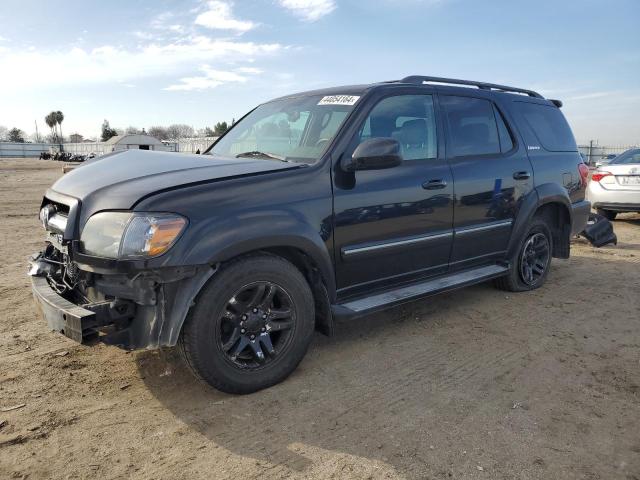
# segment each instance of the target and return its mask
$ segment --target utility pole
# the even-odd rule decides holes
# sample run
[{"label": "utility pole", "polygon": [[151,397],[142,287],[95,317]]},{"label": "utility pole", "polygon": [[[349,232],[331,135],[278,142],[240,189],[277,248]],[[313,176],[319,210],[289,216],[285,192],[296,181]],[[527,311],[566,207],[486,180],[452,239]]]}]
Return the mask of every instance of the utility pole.
[{"label": "utility pole", "polygon": [[590,140],[588,153],[589,165],[592,165],[592,154],[594,140]]},{"label": "utility pole", "polygon": [[40,139],[38,131],[37,121],[35,120],[34,119],[36,134],[36,142],[39,143],[40,143]]}]

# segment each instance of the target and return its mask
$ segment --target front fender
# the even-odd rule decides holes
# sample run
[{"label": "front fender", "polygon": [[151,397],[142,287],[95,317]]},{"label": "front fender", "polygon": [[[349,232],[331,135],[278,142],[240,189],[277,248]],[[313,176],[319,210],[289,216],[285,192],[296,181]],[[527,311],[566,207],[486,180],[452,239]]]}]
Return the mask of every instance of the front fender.
[{"label": "front fender", "polygon": [[276,212],[272,210],[246,213],[236,216],[219,218],[198,226],[189,234],[190,244],[184,248],[182,261],[185,265],[216,264],[246,253],[262,249],[278,247],[293,248],[301,251],[309,257],[320,271],[331,300],[335,299],[336,290],[332,259],[328,245],[330,234],[330,219],[318,227],[314,227],[292,212]]}]

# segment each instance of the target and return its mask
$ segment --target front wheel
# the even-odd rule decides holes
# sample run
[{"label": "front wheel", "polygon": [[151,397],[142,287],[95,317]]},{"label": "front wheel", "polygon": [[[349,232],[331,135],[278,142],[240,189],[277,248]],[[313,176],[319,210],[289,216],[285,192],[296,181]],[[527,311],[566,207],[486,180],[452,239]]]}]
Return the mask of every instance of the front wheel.
[{"label": "front wheel", "polygon": [[293,372],[306,353],[314,328],[314,300],[307,281],[298,269],[286,260],[276,256],[266,254],[248,256],[231,262],[222,268],[202,290],[182,329],[180,344],[187,363],[198,377],[218,389],[228,393],[246,394],[271,386],[283,380]]},{"label": "front wheel", "polygon": [[496,279],[495,284],[499,289],[515,292],[533,290],[543,285],[546,280],[550,268],[552,253],[553,239],[547,223],[543,217],[538,216],[533,219],[527,232],[524,236],[517,251],[510,260],[510,267],[509,272],[506,276]]}]

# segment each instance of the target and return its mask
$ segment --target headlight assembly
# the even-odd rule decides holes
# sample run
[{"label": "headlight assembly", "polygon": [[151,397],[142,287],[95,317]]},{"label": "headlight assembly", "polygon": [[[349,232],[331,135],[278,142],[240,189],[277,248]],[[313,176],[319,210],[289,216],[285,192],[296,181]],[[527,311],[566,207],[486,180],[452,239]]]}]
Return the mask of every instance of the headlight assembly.
[{"label": "headlight assembly", "polygon": [[160,213],[114,212],[100,212],[89,218],[82,232],[80,242],[82,252],[88,255],[117,259],[151,258],[165,253],[175,242],[184,229],[187,223],[185,218],[176,214]]}]

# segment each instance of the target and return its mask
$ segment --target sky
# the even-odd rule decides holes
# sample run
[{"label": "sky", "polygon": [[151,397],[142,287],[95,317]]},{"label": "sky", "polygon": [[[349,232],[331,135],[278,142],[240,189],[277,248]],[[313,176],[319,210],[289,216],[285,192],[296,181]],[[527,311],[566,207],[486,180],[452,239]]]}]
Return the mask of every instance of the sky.
[{"label": "sky", "polygon": [[48,130],[43,117],[52,110],[64,111],[63,134],[79,133],[87,137],[98,135],[104,118],[119,128],[186,123],[197,129],[241,116],[261,102],[290,93],[330,86],[369,83],[417,74],[479,80],[537,90],[548,98],[562,99],[565,113],[579,142],[599,141],[601,145],[640,144],[640,0],[485,0],[158,0],[140,1],[118,0],[0,0],[0,125],[33,133],[35,120],[41,132]]}]

